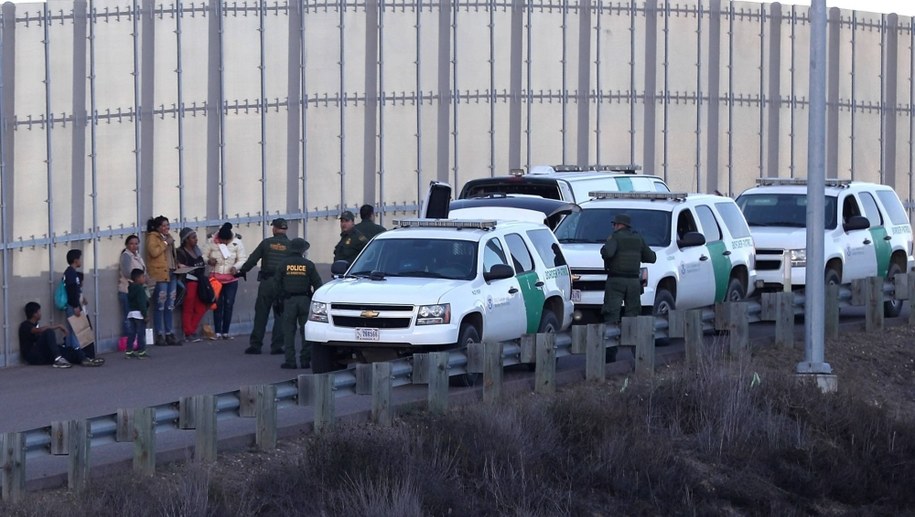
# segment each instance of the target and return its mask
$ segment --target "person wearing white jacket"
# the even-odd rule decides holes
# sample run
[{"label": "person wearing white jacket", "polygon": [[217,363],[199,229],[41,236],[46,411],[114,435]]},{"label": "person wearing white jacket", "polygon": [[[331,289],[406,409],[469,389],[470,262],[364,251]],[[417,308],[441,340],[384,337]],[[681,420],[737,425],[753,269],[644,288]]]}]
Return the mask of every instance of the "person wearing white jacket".
[{"label": "person wearing white jacket", "polygon": [[230,339],[229,328],[232,318],[233,308],[238,286],[238,280],[235,276],[247,258],[247,254],[240,235],[234,233],[232,224],[227,222],[213,235],[208,238],[204,256],[207,263],[211,268],[212,274],[222,285],[222,289],[217,300],[214,316],[214,330],[216,339]]}]

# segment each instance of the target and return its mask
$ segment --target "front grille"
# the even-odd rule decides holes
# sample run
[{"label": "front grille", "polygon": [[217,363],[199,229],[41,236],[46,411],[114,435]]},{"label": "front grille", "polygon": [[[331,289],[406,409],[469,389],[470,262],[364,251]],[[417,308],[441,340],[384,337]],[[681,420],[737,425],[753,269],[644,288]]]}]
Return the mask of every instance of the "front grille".
[{"label": "front grille", "polygon": [[757,256],[762,255],[776,255],[780,256],[783,255],[784,251],[779,249],[757,249],[756,252]]},{"label": "front grille", "polygon": [[603,291],[605,288],[605,281],[575,281],[571,283],[573,289],[578,289],[584,291]]},{"label": "front grille", "polygon": [[331,303],[331,309],[338,310],[346,310],[363,311],[367,310],[376,311],[386,311],[411,312],[414,310],[412,305],[385,305],[371,304],[349,303]]},{"label": "front grille", "polygon": [[355,316],[331,316],[334,325],[339,327],[354,328],[377,328],[381,329],[406,328],[410,327],[411,318],[366,318]]},{"label": "front grille", "polygon": [[781,260],[762,260],[757,257],[756,263],[756,267],[757,271],[762,271],[777,270],[781,269]]}]

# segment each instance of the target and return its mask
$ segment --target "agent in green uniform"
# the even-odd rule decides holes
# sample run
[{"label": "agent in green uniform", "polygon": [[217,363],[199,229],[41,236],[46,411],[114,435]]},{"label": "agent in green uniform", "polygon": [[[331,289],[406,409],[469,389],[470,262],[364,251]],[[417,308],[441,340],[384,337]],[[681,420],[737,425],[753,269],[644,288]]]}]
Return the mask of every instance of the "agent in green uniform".
[{"label": "agent in green uniform", "polygon": [[621,320],[621,308],[625,300],[625,317],[638,316],[641,311],[640,297],[642,292],[640,276],[641,263],[655,263],[656,255],[639,234],[631,230],[631,218],[625,214],[617,214],[612,221],[613,231],[601,249],[601,253],[608,276],[606,281],[602,314],[605,323],[619,324]]},{"label": "agent in green uniform", "polygon": [[353,262],[359,253],[365,246],[369,239],[355,228],[354,219],[354,214],[350,211],[344,211],[340,217],[341,238],[334,249],[334,261],[343,260],[349,263]]},{"label": "agent in green uniform", "polygon": [[303,342],[300,357],[301,368],[310,368],[311,350],[304,341],[304,328],[309,312],[312,294],[322,285],[322,281],[316,270],[314,263],[303,256],[304,252],[310,247],[308,242],[301,238],[296,238],[291,240],[289,247],[290,253],[287,259],[276,269],[276,284],[279,298],[284,300],[284,309],[282,314],[285,358],[285,362],[280,365],[285,369],[297,369],[295,339],[297,329],[302,328]]},{"label": "agent in green uniform", "polygon": [[386,231],[386,228],[374,222],[374,209],[372,205],[368,204],[365,204],[360,207],[360,214],[361,222],[355,225],[356,229],[365,236],[368,241],[378,234]]},{"label": "agent in green uniform", "polygon": [[[236,276],[244,276],[261,260],[261,267],[257,278],[259,283],[257,296],[255,304],[255,315],[248,348],[243,352],[246,354],[261,354],[264,336],[270,311],[274,304],[276,293],[275,281],[273,277],[278,265],[288,257],[289,238],[285,235],[288,227],[287,221],[281,217],[271,221],[273,236],[263,240],[249,256]],[[271,354],[277,355],[283,353],[283,337],[281,333],[281,318],[274,308],[274,323],[272,328],[271,349]]]}]

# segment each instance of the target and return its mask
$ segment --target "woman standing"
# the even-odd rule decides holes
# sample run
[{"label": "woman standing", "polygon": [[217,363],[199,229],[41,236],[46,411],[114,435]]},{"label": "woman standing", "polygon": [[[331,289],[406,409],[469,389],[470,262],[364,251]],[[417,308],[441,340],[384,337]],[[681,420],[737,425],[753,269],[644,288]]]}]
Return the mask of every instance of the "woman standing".
[{"label": "woman standing", "polygon": [[197,288],[200,282],[205,282],[209,281],[205,274],[205,263],[202,252],[198,245],[197,233],[189,228],[184,228],[179,232],[180,246],[177,251],[177,260],[179,267],[190,267],[195,269],[185,275],[185,294],[182,306],[182,325],[185,339],[194,342],[198,342],[202,339],[197,332],[199,324],[209,307],[200,300],[197,294]]},{"label": "woman standing", "polygon": [[176,296],[176,278],[174,272],[177,262],[174,240],[170,233],[170,221],[162,215],[148,220],[147,225],[146,248],[146,259],[148,275],[155,285],[151,302],[154,308],[153,325],[155,332],[155,345],[161,346],[165,345],[172,346],[181,344],[174,335],[172,330],[173,318]]},{"label": "woman standing", "polygon": [[[120,253],[119,266],[118,297],[122,311],[123,318],[121,336],[126,347],[126,337],[129,333],[127,313],[129,312],[128,307],[128,287],[130,283],[130,277],[132,269],[140,269],[146,272],[146,265],[139,253],[139,237],[136,235],[129,235],[125,241],[125,249]],[[128,348],[132,350],[132,342]]]},{"label": "woman standing", "polygon": [[235,275],[248,257],[240,236],[232,231],[233,225],[227,221],[209,241],[205,255],[207,264],[212,268],[213,276],[222,284],[222,288],[214,315],[214,323],[216,338],[230,339],[229,328],[231,322],[234,303],[238,287],[238,279]]}]

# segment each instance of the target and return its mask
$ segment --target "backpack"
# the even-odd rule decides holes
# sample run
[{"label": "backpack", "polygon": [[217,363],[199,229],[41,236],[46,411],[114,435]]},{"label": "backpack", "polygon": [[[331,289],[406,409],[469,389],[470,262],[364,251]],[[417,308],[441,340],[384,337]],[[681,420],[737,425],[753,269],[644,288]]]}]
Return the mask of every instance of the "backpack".
[{"label": "backpack", "polygon": [[54,294],[54,304],[57,309],[63,311],[67,309],[68,303],[68,297],[64,278],[61,279],[56,288]]},{"label": "backpack", "polygon": [[201,276],[197,284],[197,295],[200,301],[206,305],[213,304],[217,298],[216,294],[208,278]]}]

